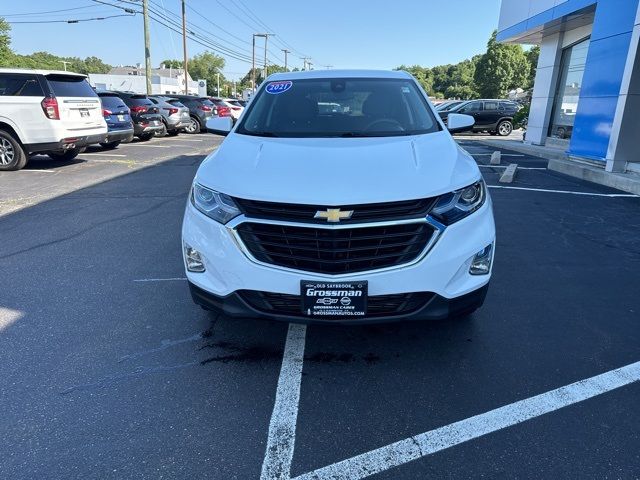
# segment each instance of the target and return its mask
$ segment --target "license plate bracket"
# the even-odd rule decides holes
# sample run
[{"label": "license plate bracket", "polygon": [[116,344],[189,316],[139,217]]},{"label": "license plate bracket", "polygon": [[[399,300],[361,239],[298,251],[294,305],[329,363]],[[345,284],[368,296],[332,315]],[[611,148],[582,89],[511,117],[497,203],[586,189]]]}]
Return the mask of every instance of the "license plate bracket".
[{"label": "license plate bracket", "polygon": [[304,316],[320,318],[327,317],[351,319],[363,318],[367,314],[368,281],[344,282],[324,282],[301,280],[301,305]]}]

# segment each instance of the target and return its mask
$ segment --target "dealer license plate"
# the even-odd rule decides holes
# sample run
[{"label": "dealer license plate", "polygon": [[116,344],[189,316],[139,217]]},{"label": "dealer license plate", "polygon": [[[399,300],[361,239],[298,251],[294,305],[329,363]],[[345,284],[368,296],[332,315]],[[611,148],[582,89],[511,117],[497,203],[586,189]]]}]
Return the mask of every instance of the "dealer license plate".
[{"label": "dealer license plate", "polygon": [[365,316],[367,312],[368,281],[350,282],[340,282],[332,283],[309,281],[302,280],[301,285],[302,308],[304,314],[310,317],[315,317],[319,318],[326,317],[356,318]]},{"label": "dealer license plate", "polygon": [[90,115],[89,111],[86,109],[80,109],[79,112],[80,112],[80,116],[81,118],[85,117],[89,117]]},{"label": "dealer license plate", "polygon": [[125,122],[125,116],[121,114],[120,113],[117,117],[119,121],[123,122],[124,120]]}]

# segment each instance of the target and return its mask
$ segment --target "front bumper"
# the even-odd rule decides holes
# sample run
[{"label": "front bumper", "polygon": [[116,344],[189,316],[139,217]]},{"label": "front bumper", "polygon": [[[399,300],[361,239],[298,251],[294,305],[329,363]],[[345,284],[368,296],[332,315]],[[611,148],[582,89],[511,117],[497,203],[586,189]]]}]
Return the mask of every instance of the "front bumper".
[{"label": "front bumper", "polygon": [[223,297],[217,296],[206,291],[189,282],[190,291],[194,303],[208,309],[232,318],[239,318],[264,319],[300,323],[347,324],[351,325],[394,322],[395,321],[403,321],[441,320],[470,312],[481,306],[488,290],[488,284],[474,291],[452,299],[448,299],[439,295],[433,295],[422,307],[407,314],[384,316],[377,316],[372,318],[346,319],[327,319],[320,317],[310,318],[303,315],[290,315],[278,313],[266,312],[253,306],[239,293],[235,292]]},{"label": "front bumper", "polygon": [[470,275],[469,270],[474,255],[495,241],[495,229],[490,196],[484,205],[470,216],[444,229],[431,249],[416,262],[379,271],[363,272],[334,276],[303,272],[258,263],[244,253],[242,246],[230,227],[215,222],[198,211],[188,202],[185,213],[182,231],[183,242],[201,253],[206,269],[203,273],[186,272],[189,283],[215,297],[226,297],[240,290],[250,290],[295,295],[300,295],[300,284],[302,280],[326,282],[368,280],[370,296],[386,295],[413,292],[431,292],[445,300],[451,300],[479,290],[489,283],[490,275]]}]

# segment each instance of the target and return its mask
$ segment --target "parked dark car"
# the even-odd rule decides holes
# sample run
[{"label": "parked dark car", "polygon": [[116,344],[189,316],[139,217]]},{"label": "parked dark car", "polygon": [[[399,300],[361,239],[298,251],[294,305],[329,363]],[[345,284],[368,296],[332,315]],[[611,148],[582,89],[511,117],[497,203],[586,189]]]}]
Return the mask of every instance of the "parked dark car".
[{"label": "parked dark car", "polygon": [[149,98],[159,109],[159,113],[161,114],[164,129],[157,133],[157,136],[163,136],[166,134],[173,136],[184,130],[190,124],[190,118],[189,109],[182,104],[177,100],[164,96],[149,96]]},{"label": "parked dark car", "polygon": [[207,98],[187,95],[171,95],[171,98],[178,100],[182,104],[190,110],[190,123],[185,127],[185,132],[193,134],[198,133],[202,130],[206,130],[206,121],[214,115],[217,115],[217,111],[214,104]]},{"label": "parked dark car", "polygon": [[117,94],[125,103],[129,107],[134,125],[134,135],[144,142],[151,139],[157,131],[161,131],[164,128],[159,110],[149,99],[146,95],[129,92],[124,92],[116,91]]},{"label": "parked dark car", "polygon": [[437,111],[441,112],[448,111],[454,108],[463,103],[465,102],[463,101],[446,101],[439,104],[435,107]]},{"label": "parked dark car", "polygon": [[97,93],[102,103],[102,112],[108,127],[107,139],[99,144],[106,149],[112,149],[117,147],[122,141],[127,142],[131,141],[134,136],[134,127],[129,108],[127,106],[117,93],[108,91],[98,91]]},{"label": "parked dark car", "polygon": [[473,132],[488,132],[493,135],[507,136],[513,131],[513,116],[519,110],[520,106],[516,103],[509,100],[493,99],[479,99],[465,102],[447,111],[438,111],[438,113],[445,123],[447,118],[450,113],[468,114],[474,117],[475,121]]}]

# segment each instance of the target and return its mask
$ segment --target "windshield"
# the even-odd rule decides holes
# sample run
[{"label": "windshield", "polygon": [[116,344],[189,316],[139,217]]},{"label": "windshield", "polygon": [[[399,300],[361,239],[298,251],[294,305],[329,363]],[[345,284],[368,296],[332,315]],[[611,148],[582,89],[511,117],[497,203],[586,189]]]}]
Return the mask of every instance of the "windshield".
[{"label": "windshield", "polygon": [[463,102],[451,102],[440,109],[440,111],[450,111],[454,109]]},{"label": "windshield", "polygon": [[260,90],[249,106],[235,133],[259,136],[284,137],[350,137],[416,135],[434,132],[440,129],[422,93],[414,81],[406,79],[349,78],[345,79],[313,79],[270,82]]}]

